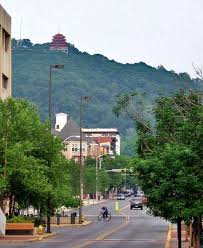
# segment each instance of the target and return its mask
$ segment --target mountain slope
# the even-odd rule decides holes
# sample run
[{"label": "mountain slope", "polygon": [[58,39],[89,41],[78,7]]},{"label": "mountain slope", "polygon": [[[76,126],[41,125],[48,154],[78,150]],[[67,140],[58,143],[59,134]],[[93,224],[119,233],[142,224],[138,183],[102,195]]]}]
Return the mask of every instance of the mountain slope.
[{"label": "mountain slope", "polygon": [[117,94],[123,92],[127,92],[135,90],[147,93],[147,104],[150,105],[155,97],[161,94],[170,94],[180,88],[189,89],[193,89],[199,86],[198,80],[192,80],[187,73],[176,74],[175,72],[166,70],[161,66],[157,69],[143,63],[127,64],[120,64],[101,55],[90,55],[86,53],[82,53],[72,45],[70,45],[70,54],[58,52],[49,51],[49,43],[41,44],[32,45],[28,48],[17,48],[13,45],[12,58],[12,68],[13,72],[12,87],[12,93],[14,97],[24,97],[29,99],[38,105],[42,118],[46,118],[48,114],[48,94],[49,64],[64,64],[64,69],[56,70],[52,72],[53,94],[53,110],[52,108],[53,123],[55,113],[60,112],[64,112],[70,114],[77,122],[79,119],[79,102],[80,96],[88,95],[92,96],[92,100],[85,104],[84,109],[84,126],[89,127],[117,127],[124,134],[133,125],[129,121],[124,119],[115,117],[112,113],[112,108]]}]

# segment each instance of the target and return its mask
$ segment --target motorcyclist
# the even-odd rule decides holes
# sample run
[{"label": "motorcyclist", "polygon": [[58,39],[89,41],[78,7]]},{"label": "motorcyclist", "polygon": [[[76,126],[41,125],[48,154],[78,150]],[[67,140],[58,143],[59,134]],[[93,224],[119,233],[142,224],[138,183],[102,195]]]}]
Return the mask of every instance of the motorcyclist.
[{"label": "motorcyclist", "polygon": [[104,219],[108,217],[108,208],[106,206],[102,206],[101,211],[101,212],[103,215],[103,217]]}]

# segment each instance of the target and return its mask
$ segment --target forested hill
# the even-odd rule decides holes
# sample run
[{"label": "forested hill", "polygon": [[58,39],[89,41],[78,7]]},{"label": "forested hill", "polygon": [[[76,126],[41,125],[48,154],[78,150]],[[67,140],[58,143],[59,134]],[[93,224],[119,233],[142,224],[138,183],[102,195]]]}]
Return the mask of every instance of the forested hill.
[{"label": "forested hill", "polygon": [[81,52],[69,43],[69,54],[58,52],[49,51],[50,43],[33,45],[29,42],[19,48],[16,47],[16,40],[13,40],[12,61],[12,71],[13,75],[12,82],[12,93],[14,97],[24,97],[29,99],[38,105],[42,118],[46,118],[48,114],[48,91],[49,69],[49,64],[64,64],[64,69],[60,69],[53,71],[53,107],[52,111],[54,120],[55,113],[60,112],[64,112],[70,114],[77,122],[79,119],[79,97],[87,95],[92,96],[92,100],[85,104],[84,109],[84,126],[89,127],[117,127],[124,136],[132,125],[131,121],[124,119],[115,117],[112,111],[112,107],[115,102],[115,98],[118,93],[127,92],[134,90],[147,93],[147,105],[152,104],[152,99],[161,94],[169,94],[180,88],[189,89],[198,87],[198,80],[192,80],[187,73],[183,73],[177,74],[173,71],[168,71],[162,66],[156,68],[149,66],[142,62],[133,64],[122,64],[109,59],[104,56],[99,54],[91,55]]}]

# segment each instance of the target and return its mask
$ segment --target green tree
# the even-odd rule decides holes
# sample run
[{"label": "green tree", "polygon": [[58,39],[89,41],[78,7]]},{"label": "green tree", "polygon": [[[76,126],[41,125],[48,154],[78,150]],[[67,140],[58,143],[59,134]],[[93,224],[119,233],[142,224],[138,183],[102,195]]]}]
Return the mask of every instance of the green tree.
[{"label": "green tree", "polygon": [[147,195],[148,199],[148,205],[151,212],[156,216],[161,216],[168,220],[176,222],[182,220],[193,220],[194,240],[193,247],[199,247],[200,243],[201,223],[200,218],[203,213],[203,200],[202,196],[203,190],[202,186],[203,164],[202,135],[203,107],[200,103],[200,99],[198,94],[194,92],[187,94],[180,92],[174,96],[166,97],[162,97],[157,100],[157,104],[154,110],[156,122],[154,131],[149,129],[146,131],[144,123],[135,118],[135,122],[139,137],[138,156],[130,161],[130,166],[134,168],[139,184]]},{"label": "green tree", "polygon": [[1,207],[4,208],[4,201],[9,199],[9,214],[12,215],[15,209],[16,203],[23,208],[29,207],[30,205],[42,211],[47,211],[46,205],[47,199],[50,199],[51,207],[53,209],[65,204],[68,205],[68,199],[72,198],[71,194],[72,190],[69,181],[68,168],[68,164],[63,155],[62,154],[63,146],[61,140],[51,135],[49,125],[49,123],[42,123],[35,106],[27,101],[22,99],[15,99],[9,98],[4,101],[0,101],[0,123],[1,127],[0,134],[0,172],[1,176],[0,183],[0,199]]},{"label": "green tree", "polygon": [[[1,179],[0,198],[1,206],[4,210],[3,201],[6,199],[10,198],[10,213],[11,215],[15,207],[15,201],[25,201],[28,194],[32,195],[32,192],[41,192],[46,189],[47,181],[44,175],[41,171],[42,167],[39,160],[33,156],[32,152],[34,148],[34,140],[36,139],[38,131],[40,130],[42,125],[36,110],[34,106],[26,101],[21,99],[17,100],[10,98],[4,101],[0,101],[0,123],[1,127],[0,136],[0,167]],[[22,194],[19,194],[21,188],[23,190]]]}]

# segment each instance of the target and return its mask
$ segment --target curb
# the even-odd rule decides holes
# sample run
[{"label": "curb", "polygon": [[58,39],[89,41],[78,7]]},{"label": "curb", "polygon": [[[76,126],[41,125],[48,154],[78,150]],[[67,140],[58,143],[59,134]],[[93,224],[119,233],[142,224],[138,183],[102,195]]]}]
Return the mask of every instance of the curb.
[{"label": "curb", "polygon": [[94,221],[85,221],[81,224],[60,224],[62,225],[53,224],[50,226],[57,227],[79,227],[86,226],[92,223]]},{"label": "curb", "polygon": [[6,244],[11,243],[15,244],[13,243],[29,243],[37,241],[39,241],[39,237],[35,237],[37,238],[28,239],[24,240],[24,239],[19,240],[21,239],[15,240],[5,240],[1,239],[0,242]]},{"label": "curb", "polygon": [[172,229],[172,224],[170,224],[168,228],[168,231],[166,240],[165,244],[165,248],[170,248],[171,235]]},{"label": "curb", "polygon": [[[41,241],[42,239],[51,237],[57,234],[55,233],[49,233],[51,234],[46,234],[39,236],[39,235],[29,239],[25,239],[9,240],[5,240],[1,239],[0,242],[3,243],[30,243],[38,241]],[[22,237],[22,238],[27,236],[18,236],[18,238]],[[16,235],[15,237],[17,237]]]},{"label": "curb", "polygon": [[37,239],[40,241],[43,239],[47,239],[48,238],[56,235],[56,233],[48,233],[44,234]]}]

